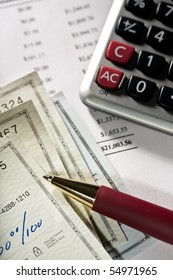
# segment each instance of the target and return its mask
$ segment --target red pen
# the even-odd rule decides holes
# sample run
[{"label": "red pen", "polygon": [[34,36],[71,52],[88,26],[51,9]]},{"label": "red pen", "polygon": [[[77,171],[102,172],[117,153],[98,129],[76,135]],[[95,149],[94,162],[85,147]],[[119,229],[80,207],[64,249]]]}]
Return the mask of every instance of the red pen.
[{"label": "red pen", "polygon": [[159,206],[135,197],[119,191],[109,188],[105,186],[99,186],[95,185],[63,178],[55,176],[42,176],[49,181],[64,193],[82,203],[87,206],[94,211],[127,225],[133,228],[158,239],[168,243],[173,244],[173,211],[169,209]]}]

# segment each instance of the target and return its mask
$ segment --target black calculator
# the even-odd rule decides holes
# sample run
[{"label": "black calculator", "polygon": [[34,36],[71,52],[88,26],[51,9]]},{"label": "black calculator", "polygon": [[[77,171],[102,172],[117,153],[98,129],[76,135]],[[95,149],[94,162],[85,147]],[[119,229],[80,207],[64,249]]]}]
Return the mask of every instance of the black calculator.
[{"label": "black calculator", "polygon": [[150,0],[114,0],[109,14],[103,29],[97,45],[81,85],[80,92],[81,100],[87,105],[114,115],[142,124],[169,134],[173,134],[173,0],[162,1]]}]

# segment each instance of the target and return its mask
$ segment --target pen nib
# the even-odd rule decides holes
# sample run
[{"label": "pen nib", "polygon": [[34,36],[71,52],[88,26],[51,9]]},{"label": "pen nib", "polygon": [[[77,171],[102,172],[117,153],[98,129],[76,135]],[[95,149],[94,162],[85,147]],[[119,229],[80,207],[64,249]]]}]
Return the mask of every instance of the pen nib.
[{"label": "pen nib", "polygon": [[52,180],[52,176],[48,175],[43,176],[44,180],[45,178],[46,180],[51,182]]}]

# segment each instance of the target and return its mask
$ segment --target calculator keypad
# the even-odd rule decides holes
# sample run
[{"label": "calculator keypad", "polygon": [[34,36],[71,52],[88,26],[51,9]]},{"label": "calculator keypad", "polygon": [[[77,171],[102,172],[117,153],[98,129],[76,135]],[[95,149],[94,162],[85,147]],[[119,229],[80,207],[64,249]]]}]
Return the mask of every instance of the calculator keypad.
[{"label": "calculator keypad", "polygon": [[[135,75],[131,75],[126,89],[127,95],[137,100],[144,102],[150,101],[155,93],[157,86],[155,82],[140,76],[140,72],[144,74],[148,77],[155,78],[163,80],[167,77],[169,80],[173,80],[173,60],[168,69],[168,63],[164,55],[164,54],[173,52],[173,32],[164,28],[158,27],[154,25],[150,25],[146,26],[145,21],[135,19],[131,17],[120,16],[116,24],[115,33],[127,41],[131,42],[138,45],[138,50],[137,52],[134,46],[120,41],[111,40],[106,50],[105,57],[109,60],[118,64],[128,64],[136,51],[137,53],[137,58],[135,62],[135,66],[139,71],[139,77]],[[126,9],[139,18],[147,18],[149,13],[150,19],[155,17],[158,20],[169,26],[173,23],[173,6],[168,3],[160,2],[156,5],[155,1],[147,0],[127,0],[125,4]],[[168,89],[163,87],[158,98],[158,105],[163,107],[169,110],[173,110],[173,102],[168,93]],[[114,89],[118,87],[110,86],[110,83],[104,83],[103,87],[110,89]],[[153,51],[145,51],[145,43],[152,47]],[[161,54],[156,53],[154,50],[158,50]],[[97,80],[98,83],[101,87],[101,81]],[[168,105],[168,101],[171,101],[169,107]],[[166,98],[166,94],[169,96]],[[118,80],[116,83],[119,84]],[[111,71],[113,72],[113,67]]]},{"label": "calculator keypad", "polygon": [[[113,7],[106,23],[106,27],[98,43],[93,61],[97,62],[95,70],[93,70],[94,64],[91,59],[91,68],[89,68],[89,72],[95,73],[93,77],[93,81],[89,80],[90,84],[88,88],[84,90],[84,97],[82,100],[87,104],[132,120],[150,125],[151,120],[151,126],[173,134],[173,0],[160,1],[158,0],[114,0]],[[118,14],[116,10],[116,2],[122,1],[122,6]],[[101,58],[99,50],[104,50]],[[111,34],[107,33],[110,25]],[[114,14],[116,14],[115,22],[113,23]],[[85,81],[84,85],[88,84]]]}]

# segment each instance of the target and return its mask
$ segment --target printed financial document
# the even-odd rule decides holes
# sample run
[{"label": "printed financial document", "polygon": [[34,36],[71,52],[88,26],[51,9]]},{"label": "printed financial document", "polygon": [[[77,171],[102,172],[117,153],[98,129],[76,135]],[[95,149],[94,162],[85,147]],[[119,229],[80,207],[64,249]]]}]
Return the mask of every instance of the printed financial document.
[{"label": "printed financial document", "polygon": [[[87,108],[81,101],[79,95],[79,90],[81,82],[93,52],[113,0],[104,1],[94,0],[69,0],[59,1],[55,0],[21,1],[12,1],[0,1],[0,18],[1,22],[0,29],[1,33],[0,46],[0,70],[1,74],[0,79],[0,85],[2,86],[35,70],[38,72],[50,96],[54,96],[58,91],[63,91],[70,104],[74,107],[81,119],[87,126],[102,151],[111,162],[119,174],[130,193],[153,202],[172,209],[173,201],[173,190],[172,186],[173,176],[172,170],[173,160],[173,156],[172,137],[160,133],[117,118],[113,116]],[[13,105],[13,99],[9,103],[1,104],[0,111],[3,112],[6,107]],[[165,252],[170,251],[168,258],[173,258],[172,247],[167,245]],[[158,246],[164,247],[163,243],[159,242]],[[152,250],[153,257],[157,250]],[[148,258],[152,257],[150,252]],[[166,253],[163,257],[167,258]]]}]

